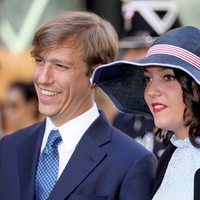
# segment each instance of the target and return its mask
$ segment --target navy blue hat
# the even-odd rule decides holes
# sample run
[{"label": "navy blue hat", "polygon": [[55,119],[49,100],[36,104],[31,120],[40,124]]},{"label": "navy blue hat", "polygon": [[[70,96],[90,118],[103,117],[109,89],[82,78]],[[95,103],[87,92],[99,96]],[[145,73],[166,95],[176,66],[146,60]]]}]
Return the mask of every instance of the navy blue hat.
[{"label": "navy blue hat", "polygon": [[179,69],[185,72],[189,75],[200,85],[200,30],[194,27],[187,26],[173,29],[162,35],[157,39],[154,42],[151,46],[145,58],[135,61],[131,62],[127,61],[117,61],[104,65],[100,66],[95,70],[91,79],[91,82],[96,84],[108,95],[115,105],[121,112],[130,113],[150,113],[144,99],[144,92],[145,86],[144,79],[144,75],[143,71],[144,67],[153,66],[158,66],[174,68]]}]

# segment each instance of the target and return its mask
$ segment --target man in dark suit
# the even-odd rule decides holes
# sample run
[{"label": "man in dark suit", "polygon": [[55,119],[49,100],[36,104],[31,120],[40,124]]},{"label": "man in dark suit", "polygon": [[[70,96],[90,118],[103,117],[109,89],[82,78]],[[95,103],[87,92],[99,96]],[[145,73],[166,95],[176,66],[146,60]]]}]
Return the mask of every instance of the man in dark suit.
[{"label": "man in dark suit", "polygon": [[111,62],[117,55],[117,35],[111,24],[94,14],[86,12],[69,12],[55,17],[42,26],[34,35],[32,55],[36,61],[33,77],[38,97],[40,112],[46,116],[44,121],[5,137],[1,140],[0,147],[0,200],[7,200],[61,200],[65,199],[74,200],[101,200],[105,199],[114,200],[148,200],[152,187],[152,183],[157,165],[155,156],[132,139],[110,125],[103,113],[99,112],[94,101],[94,95],[95,85],[90,83],[90,77],[95,67],[101,64]]}]

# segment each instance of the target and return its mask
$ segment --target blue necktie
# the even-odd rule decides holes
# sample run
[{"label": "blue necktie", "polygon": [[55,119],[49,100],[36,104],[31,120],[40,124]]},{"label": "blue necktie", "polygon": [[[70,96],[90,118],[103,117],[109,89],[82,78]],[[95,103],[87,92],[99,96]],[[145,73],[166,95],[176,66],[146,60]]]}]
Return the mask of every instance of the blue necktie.
[{"label": "blue necktie", "polygon": [[58,130],[52,130],[48,138],[47,144],[46,145],[39,159],[36,175],[35,184],[36,200],[47,200],[57,180],[58,169],[59,163],[59,157],[57,145],[62,141],[60,134]]}]

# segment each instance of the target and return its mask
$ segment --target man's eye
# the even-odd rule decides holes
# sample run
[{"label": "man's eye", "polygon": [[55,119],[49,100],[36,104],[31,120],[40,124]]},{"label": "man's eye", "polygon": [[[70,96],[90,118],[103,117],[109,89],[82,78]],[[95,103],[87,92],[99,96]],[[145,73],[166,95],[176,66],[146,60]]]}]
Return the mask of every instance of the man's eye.
[{"label": "man's eye", "polygon": [[58,67],[64,68],[65,66],[60,64],[56,64],[57,68]]},{"label": "man's eye", "polygon": [[56,64],[56,66],[60,68],[69,69],[69,67],[65,65],[60,64]]},{"label": "man's eye", "polygon": [[36,62],[41,62],[41,59],[36,58],[35,61]]},{"label": "man's eye", "polygon": [[42,64],[43,62],[43,60],[39,58],[35,58],[35,63],[38,64]]}]

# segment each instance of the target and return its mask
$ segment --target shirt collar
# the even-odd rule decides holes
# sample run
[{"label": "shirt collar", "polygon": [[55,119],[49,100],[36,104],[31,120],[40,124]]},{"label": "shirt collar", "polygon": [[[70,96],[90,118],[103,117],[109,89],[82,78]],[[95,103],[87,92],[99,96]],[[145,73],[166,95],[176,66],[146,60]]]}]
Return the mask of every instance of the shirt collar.
[{"label": "shirt collar", "polygon": [[[183,148],[181,149],[186,148],[195,148],[192,144],[189,139],[189,137],[187,137],[183,139],[177,139],[175,135],[176,134],[173,134],[170,140],[172,144],[178,148]],[[200,144],[200,137],[197,137],[196,140],[197,143]]]},{"label": "shirt collar", "polygon": [[43,141],[44,143],[42,148],[46,145],[47,139],[52,129],[58,129],[61,135],[63,143],[68,150],[72,148],[77,145],[79,141],[85,132],[89,127],[96,119],[99,115],[99,113],[96,104],[94,103],[93,107],[84,113],[77,117],[73,119],[59,127],[57,127],[53,124],[52,120],[48,117],[47,116],[46,123],[46,127],[44,136]]}]

